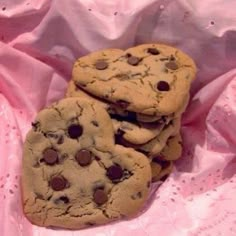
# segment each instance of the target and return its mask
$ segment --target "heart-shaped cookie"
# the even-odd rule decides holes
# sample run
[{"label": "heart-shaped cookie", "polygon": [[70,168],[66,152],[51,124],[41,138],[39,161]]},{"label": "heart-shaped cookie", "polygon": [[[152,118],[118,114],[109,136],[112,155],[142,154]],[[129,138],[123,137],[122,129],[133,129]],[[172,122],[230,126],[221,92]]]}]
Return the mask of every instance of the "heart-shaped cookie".
[{"label": "heart-shaped cookie", "polygon": [[126,217],[131,217],[140,212],[148,195],[151,178],[151,171],[149,160],[142,154],[132,149],[123,147],[114,143],[114,133],[110,117],[101,106],[85,99],[75,98],[67,98],[39,112],[28,134],[24,145],[22,183],[23,203],[24,213],[31,222],[37,225],[61,227],[71,229],[78,229],[94,225],[98,225]]},{"label": "heart-shaped cookie", "polygon": [[79,59],[75,62],[72,74],[72,78],[78,87],[98,97],[114,104],[125,110],[146,115],[156,116],[169,115],[179,110],[188,95],[191,83],[195,77],[196,71],[196,67],[192,59],[180,50],[166,45],[158,44],[147,44],[131,48],[125,51],[114,49],[108,49],[92,53]]}]

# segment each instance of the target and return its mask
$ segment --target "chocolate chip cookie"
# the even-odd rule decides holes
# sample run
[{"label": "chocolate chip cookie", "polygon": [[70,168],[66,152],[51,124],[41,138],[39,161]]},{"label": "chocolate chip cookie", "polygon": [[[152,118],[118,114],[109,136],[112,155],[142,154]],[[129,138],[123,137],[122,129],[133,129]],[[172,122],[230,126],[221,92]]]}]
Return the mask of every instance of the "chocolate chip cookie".
[{"label": "chocolate chip cookie", "polygon": [[144,144],[148,142],[160,134],[164,128],[166,124],[163,122],[144,123],[134,123],[126,121],[119,121],[115,119],[112,119],[112,121],[116,136],[117,135],[122,135],[123,139],[127,141],[136,145],[140,145]]},{"label": "chocolate chip cookie", "polygon": [[126,141],[123,137],[124,133],[120,133],[116,134],[116,143],[122,145],[126,147],[131,147],[143,153],[152,159],[154,157],[161,152],[166,145],[167,141],[171,136],[175,136],[179,133],[180,125],[180,118],[177,118],[172,121],[166,126],[163,129],[160,134],[148,142],[144,144],[138,145],[137,144]]},{"label": "chocolate chip cookie", "polygon": [[83,90],[109,102],[114,104],[124,110],[151,116],[158,116],[169,115],[179,110],[188,95],[191,83],[195,77],[196,71],[196,67],[192,59],[180,50],[166,45],[156,44],[147,44],[128,49],[127,51],[109,49],[93,53],[79,59],[75,62],[72,74],[73,81]]},{"label": "chocolate chip cookie", "polygon": [[168,120],[172,119],[173,117],[178,116],[178,111],[168,116],[152,116],[128,111],[110,102],[95,96],[94,94],[91,94],[84,90],[78,86],[77,86],[75,81],[71,80],[68,84],[67,90],[65,96],[66,97],[77,97],[86,98],[90,100],[94,101],[100,104],[110,114],[112,118],[119,120],[124,120],[134,122],[142,122],[149,123],[157,121],[162,121],[163,119]]},{"label": "chocolate chip cookie", "polygon": [[[115,131],[116,135],[120,135],[122,132],[122,137],[127,141],[136,145],[144,144],[148,142],[156,137],[160,134],[164,127],[168,125],[170,121],[179,116],[184,112],[189,100],[189,95],[185,100],[184,104],[180,107],[180,109],[173,114],[165,117],[157,117],[151,119],[151,116],[147,116],[140,114],[133,115],[129,112],[122,110],[115,106],[90,95],[82,90],[77,88],[73,81],[70,81],[66,95],[68,97],[72,96],[90,99],[92,101],[96,102],[102,106],[109,112],[112,119],[113,126]],[[137,120],[141,119],[145,119],[145,122],[139,121]]]},{"label": "chocolate chip cookie", "polygon": [[[23,204],[24,213],[31,222],[40,226],[52,226],[73,229],[78,229],[95,225],[99,225],[126,217],[132,217],[140,211],[148,195],[151,178],[151,171],[149,160],[142,154],[132,149],[123,147],[114,143],[114,133],[111,119],[105,110],[97,104],[85,99],[77,98],[66,98],[39,112],[27,136],[24,146],[22,182]],[[100,69],[105,65],[99,65]]]}]

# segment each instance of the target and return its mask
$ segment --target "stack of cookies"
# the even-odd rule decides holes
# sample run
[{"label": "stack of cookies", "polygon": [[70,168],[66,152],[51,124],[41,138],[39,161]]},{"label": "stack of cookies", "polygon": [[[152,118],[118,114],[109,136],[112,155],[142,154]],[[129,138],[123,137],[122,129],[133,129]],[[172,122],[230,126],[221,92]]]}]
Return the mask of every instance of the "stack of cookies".
[{"label": "stack of cookies", "polygon": [[65,97],[75,97],[86,98],[97,103],[106,109],[111,118],[115,134],[115,140],[117,144],[132,148],[145,154],[151,163],[153,177],[153,181],[164,180],[172,170],[173,165],[173,161],[178,159],[181,155],[182,149],[181,142],[180,129],[181,115],[185,110],[189,100],[189,94],[190,86],[196,74],[196,68],[192,59],[178,49],[166,45],[156,44],[147,44],[134,47],[125,51],[117,49],[109,49],[92,53],[79,59],[75,62],[72,74],[72,79],[69,84]]},{"label": "stack of cookies", "polygon": [[65,98],[40,111],[32,125],[32,128],[27,135],[24,147],[23,158],[22,191],[23,208],[27,218],[35,225],[61,227],[71,229],[77,229],[106,223],[123,218],[132,217],[140,212],[148,197],[151,182],[165,179],[171,171],[174,161],[180,157],[182,149],[181,145],[180,126],[181,116],[188,102],[190,85],[195,76],[195,63],[186,55],[177,49],[164,45],[152,44],[139,46],[124,51],[116,49],[110,49],[93,53],[77,60],[74,66],[72,79],[69,83]]}]

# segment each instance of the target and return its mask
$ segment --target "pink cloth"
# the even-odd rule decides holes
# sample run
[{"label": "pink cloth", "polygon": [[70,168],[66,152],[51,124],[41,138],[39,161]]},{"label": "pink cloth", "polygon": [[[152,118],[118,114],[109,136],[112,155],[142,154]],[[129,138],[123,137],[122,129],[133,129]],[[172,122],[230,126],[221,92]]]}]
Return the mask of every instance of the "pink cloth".
[{"label": "pink cloth", "polygon": [[[203,1],[195,0],[134,0],[89,0],[85,1],[79,0],[62,1],[50,0],[13,0],[0,2],[0,236],[99,236],[142,235],[191,236],[224,235],[231,236],[236,235],[236,124],[236,2],[232,0],[207,0]],[[146,211],[137,218],[87,230],[71,231],[46,229],[31,225],[22,214],[19,179],[21,174],[22,146],[25,135],[38,110],[58,99],[62,98],[68,82],[74,60],[78,57],[94,50],[111,47],[124,48],[146,42],[162,42],[171,44],[182,49],[193,57],[198,67],[198,76],[192,87],[192,100],[184,116],[182,127],[184,142],[184,151],[182,159],[178,161],[175,171],[165,183],[155,191]]]}]

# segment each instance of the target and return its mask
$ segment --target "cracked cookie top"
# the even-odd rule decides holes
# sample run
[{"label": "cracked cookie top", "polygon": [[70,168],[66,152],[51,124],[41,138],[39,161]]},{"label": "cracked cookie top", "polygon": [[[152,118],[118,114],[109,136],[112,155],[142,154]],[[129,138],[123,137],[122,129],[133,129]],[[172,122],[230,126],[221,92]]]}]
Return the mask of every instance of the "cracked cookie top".
[{"label": "cracked cookie top", "polygon": [[25,214],[32,223],[42,226],[53,226],[74,229],[103,224],[120,218],[132,216],[140,211],[148,195],[151,178],[151,171],[148,159],[142,154],[131,149],[114,144],[114,133],[111,121],[106,111],[98,105],[85,99],[68,98],[40,111],[32,125],[32,128],[27,135],[24,146],[22,183],[23,205]]},{"label": "cracked cookie top", "polygon": [[[160,116],[156,116],[146,115],[141,113],[137,113],[125,110],[118,106],[112,103],[101,98],[97,97],[77,86],[75,81],[71,80],[68,84],[67,90],[65,96],[66,97],[77,97],[86,98],[92,101],[94,101],[98,103],[105,109],[106,109],[109,114],[116,119],[120,119],[135,122],[143,122],[147,123],[154,122],[160,120],[164,120],[162,119],[166,117]],[[174,113],[176,114],[170,114],[172,115],[167,117],[170,117],[178,115],[178,111]]]},{"label": "cracked cookie top", "polygon": [[196,67],[192,59],[181,51],[175,48],[166,45],[156,44],[145,44],[124,51],[117,49],[108,49],[92,53],[79,59],[75,62],[72,74],[72,78],[78,87],[87,92],[114,104],[124,110],[130,111],[146,115],[154,115],[159,116],[164,115],[168,115],[177,111],[183,104],[189,92],[190,86],[196,74]]}]

